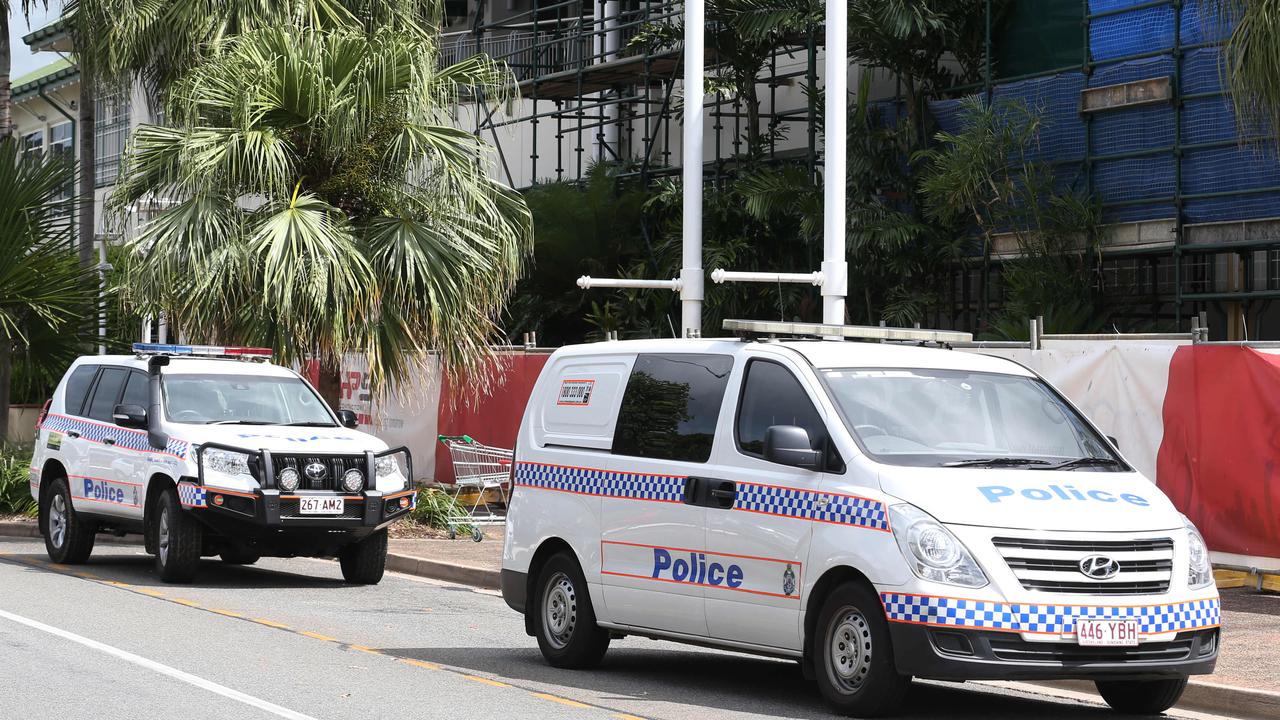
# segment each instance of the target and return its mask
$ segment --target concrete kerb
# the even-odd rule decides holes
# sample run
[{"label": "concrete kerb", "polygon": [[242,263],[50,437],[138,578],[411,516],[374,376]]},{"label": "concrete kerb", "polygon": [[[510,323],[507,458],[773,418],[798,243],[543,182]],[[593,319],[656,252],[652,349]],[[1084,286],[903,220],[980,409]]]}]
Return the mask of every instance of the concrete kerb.
[{"label": "concrete kerb", "polygon": [[[1177,706],[1182,709],[1206,712],[1223,713],[1242,718],[1280,718],[1280,693],[1192,680]],[[496,570],[394,553],[388,553],[387,569],[420,577],[493,590],[500,590],[500,572]],[[0,536],[31,538],[41,537],[36,523],[25,521],[0,521]],[[1045,681],[1026,684],[1037,685],[1093,694],[1093,683],[1085,681]],[[122,544],[140,544],[140,539],[99,535],[98,541]]]}]

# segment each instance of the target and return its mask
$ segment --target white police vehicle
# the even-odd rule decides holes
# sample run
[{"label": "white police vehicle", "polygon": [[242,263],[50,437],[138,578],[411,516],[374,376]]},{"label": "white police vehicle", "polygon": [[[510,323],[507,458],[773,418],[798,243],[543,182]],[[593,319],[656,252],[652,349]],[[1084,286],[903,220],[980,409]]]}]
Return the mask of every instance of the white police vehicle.
[{"label": "white police vehicle", "polygon": [[[1154,485],[1128,465],[1108,439],[1051,386],[1022,365],[985,355],[884,343],[704,340],[618,341],[563,348],[551,356],[534,389],[519,433],[502,573],[502,593],[553,666],[586,668],[601,660],[612,636],[640,635],[799,660],[836,710],[861,716],[892,712],[914,677],[945,679],[1093,679],[1103,698],[1120,712],[1159,712],[1177,702],[1189,675],[1212,672],[1218,652],[1219,601],[1205,546],[1198,532]],[[788,332],[859,335],[862,329],[785,324]]]},{"label": "white police vehicle", "polygon": [[96,532],[141,533],[161,578],[172,583],[192,580],[202,557],[217,555],[230,564],[251,564],[263,556],[337,556],[347,582],[369,584],[380,582],[385,566],[388,525],[414,507],[410,453],[404,447],[392,449],[373,436],[355,431],[357,417],[349,410],[333,413],[308,382],[292,370],[269,363],[270,349],[179,345],[135,344],[133,356],[88,356],[75,360],[41,415],[30,475],[31,493],[39,502],[39,522],[50,558],[59,563],[83,563],[92,552]]}]

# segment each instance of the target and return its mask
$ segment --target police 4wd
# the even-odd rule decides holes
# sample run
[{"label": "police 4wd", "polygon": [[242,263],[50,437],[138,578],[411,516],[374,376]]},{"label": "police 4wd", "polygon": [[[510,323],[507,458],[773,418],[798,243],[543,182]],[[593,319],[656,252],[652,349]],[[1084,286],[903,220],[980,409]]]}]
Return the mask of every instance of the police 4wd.
[{"label": "police 4wd", "polygon": [[406,447],[391,449],[377,438],[354,430],[357,417],[345,409],[335,414],[304,379],[292,370],[269,363],[270,351],[251,348],[137,344],[134,356],[93,356],[77,359],[60,383],[40,419],[31,473],[32,495],[39,501],[39,522],[50,558],[60,563],[82,563],[91,555],[96,532],[141,533],[162,579],[172,582],[191,581],[203,556],[218,556],[230,564],[252,564],[262,556],[338,557],[346,581],[374,585],[384,575],[388,525],[414,508],[411,459]]},{"label": "police 4wd", "polygon": [[[1204,541],[1154,484],[1133,470],[1110,441],[1043,379],[1017,363],[983,355],[893,344],[802,340],[755,342],[690,339],[601,343],[560,349],[550,358],[534,388],[520,429],[502,573],[502,591],[553,666],[584,667],[600,662],[612,637],[638,635],[797,659],[837,711],[861,716],[889,713],[902,701],[911,679],[1088,679],[1117,711],[1157,713],[1176,703],[1190,675],[1212,672],[1218,652],[1219,602]],[[857,334],[859,329],[820,325],[812,334]]]}]

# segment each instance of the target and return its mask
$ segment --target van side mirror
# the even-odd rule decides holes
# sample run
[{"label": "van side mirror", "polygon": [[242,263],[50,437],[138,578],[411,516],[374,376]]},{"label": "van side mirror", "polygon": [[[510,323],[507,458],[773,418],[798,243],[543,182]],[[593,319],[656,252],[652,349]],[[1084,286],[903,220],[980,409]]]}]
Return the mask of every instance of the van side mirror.
[{"label": "van side mirror", "polygon": [[112,416],[114,423],[122,427],[138,429],[145,429],[148,424],[148,420],[147,411],[142,407],[138,405],[127,404],[121,404],[115,406]]},{"label": "van side mirror", "polygon": [[337,416],[339,421],[342,426],[351,429],[357,428],[359,424],[358,417],[354,411],[347,409],[341,409],[337,411]]},{"label": "van side mirror", "polygon": [[812,449],[807,431],[802,427],[787,425],[776,425],[767,428],[764,437],[764,456],[766,460],[779,464],[813,470],[820,470],[823,464],[821,452]]}]

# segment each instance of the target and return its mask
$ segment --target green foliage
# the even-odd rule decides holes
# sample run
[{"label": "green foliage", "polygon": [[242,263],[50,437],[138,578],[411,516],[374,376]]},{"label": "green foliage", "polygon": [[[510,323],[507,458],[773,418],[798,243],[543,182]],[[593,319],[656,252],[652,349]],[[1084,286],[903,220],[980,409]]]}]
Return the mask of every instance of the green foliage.
[{"label": "green foliage", "polygon": [[[366,356],[374,384],[404,379],[421,352],[438,351],[448,371],[484,378],[501,312],[532,245],[531,218],[521,196],[487,176],[489,149],[477,136],[454,127],[451,113],[460,100],[479,92],[498,103],[515,87],[509,71],[481,55],[441,69],[435,27],[419,23],[428,6],[406,0],[396,3],[287,3],[287,18],[250,13],[202,48],[203,56],[169,86],[166,107],[167,126],[143,125],[136,128],[111,208],[121,214],[136,202],[164,197],[174,202],[132,239],[128,278],[131,308],[146,313],[166,312],[171,322],[205,341],[271,346],[285,363],[318,356],[324,369],[335,369],[346,351]],[[206,17],[196,35],[224,25]]]},{"label": "green foliage", "polygon": [[[446,529],[450,526],[449,518],[467,515],[467,508],[457,502],[447,493],[437,488],[428,488],[419,490],[415,509],[410,514],[410,519],[419,524],[438,529]],[[468,534],[473,530],[471,525],[454,525],[459,535]]]},{"label": "green foliage", "polygon": [[35,518],[37,512],[37,504],[30,494],[29,469],[32,452],[30,447],[6,446],[0,449],[0,515],[24,515]]},{"label": "green foliage", "polygon": [[[1280,74],[1280,0],[1198,0],[1207,21],[1232,25],[1232,30],[1222,49],[1222,67],[1224,79],[1240,125],[1241,135],[1256,138],[1260,133],[1266,135],[1266,128],[1280,128],[1280,87],[1275,80]],[[1280,142],[1271,134],[1271,142]]]}]

